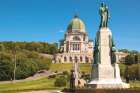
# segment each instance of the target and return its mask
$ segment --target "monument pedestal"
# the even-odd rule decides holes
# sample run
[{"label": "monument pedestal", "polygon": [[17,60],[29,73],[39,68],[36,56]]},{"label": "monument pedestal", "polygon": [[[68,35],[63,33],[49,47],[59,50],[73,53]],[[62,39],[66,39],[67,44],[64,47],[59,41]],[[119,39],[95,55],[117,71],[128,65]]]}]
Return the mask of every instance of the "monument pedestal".
[{"label": "monument pedestal", "polygon": [[[92,80],[89,84],[90,87],[95,88],[128,88],[130,87],[129,84],[123,83],[120,76],[120,70],[118,65],[114,60],[112,56],[114,56],[112,52],[112,47],[114,47],[112,38],[112,34],[109,28],[101,28],[100,31],[97,32],[97,34],[95,46],[95,55],[94,53],[95,61],[94,59],[95,63],[93,64],[93,68],[91,76],[92,76]],[[116,62],[116,59],[115,60]]]},{"label": "monument pedestal", "polygon": [[106,89],[116,89],[125,88],[129,88],[130,86],[129,84],[123,83],[120,77],[120,73],[119,69],[118,64],[116,64],[109,66],[104,66],[103,64],[103,66],[99,64],[95,64],[97,65],[93,65],[94,71],[93,73],[96,73],[91,76],[93,76],[93,80],[89,83],[89,87],[93,88]]},{"label": "monument pedestal", "polygon": [[[100,83],[96,82],[96,84],[92,84],[90,85],[91,88],[96,88],[96,89],[124,89],[124,88],[128,88],[130,87],[129,84],[126,84],[126,83],[119,83],[120,84],[116,83],[113,81],[114,83],[110,83],[110,84],[108,82],[110,82],[109,80],[106,84],[105,83],[102,83],[100,82]],[[111,82],[112,82],[112,81]]]}]

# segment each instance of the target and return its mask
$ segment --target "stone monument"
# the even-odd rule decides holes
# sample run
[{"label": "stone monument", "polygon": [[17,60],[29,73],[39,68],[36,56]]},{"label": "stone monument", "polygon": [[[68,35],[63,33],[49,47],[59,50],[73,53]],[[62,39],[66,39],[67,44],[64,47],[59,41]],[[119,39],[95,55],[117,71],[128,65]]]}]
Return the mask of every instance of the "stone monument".
[{"label": "stone monument", "polygon": [[118,64],[116,62],[117,58],[115,52],[116,54],[117,48],[116,50],[115,45],[112,38],[112,34],[111,31],[108,26],[109,13],[108,8],[104,3],[102,3],[99,12],[101,17],[101,21],[100,25],[99,30],[96,35],[94,51],[94,58],[93,69],[91,75],[91,80],[89,84],[90,87],[95,88],[127,88],[131,87],[128,85],[130,84],[123,83],[120,76],[120,70]]},{"label": "stone monument", "polygon": [[76,62],[74,62],[74,68],[73,66],[74,70],[75,80],[75,86],[78,87],[79,75],[79,71],[80,73],[79,68],[79,64],[76,60]]}]

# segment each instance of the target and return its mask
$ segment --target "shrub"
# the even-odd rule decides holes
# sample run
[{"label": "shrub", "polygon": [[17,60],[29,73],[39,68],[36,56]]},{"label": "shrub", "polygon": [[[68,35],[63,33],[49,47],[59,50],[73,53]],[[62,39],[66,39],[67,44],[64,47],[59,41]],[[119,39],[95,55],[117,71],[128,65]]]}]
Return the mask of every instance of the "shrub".
[{"label": "shrub", "polygon": [[56,75],[49,75],[48,78],[56,78]]},{"label": "shrub", "polygon": [[64,76],[61,76],[57,77],[55,82],[54,83],[56,87],[62,87],[66,86],[67,82],[67,78]]},{"label": "shrub", "polygon": [[54,73],[58,73],[57,69]]},{"label": "shrub", "polygon": [[122,73],[122,77],[126,78],[126,76],[129,77],[130,80],[140,80],[140,64],[134,64],[132,65],[127,65],[124,70],[125,71],[121,71]]},{"label": "shrub", "polygon": [[140,80],[140,64],[134,64],[128,67],[128,73],[131,80]]},{"label": "shrub", "polygon": [[69,75],[68,71],[63,71],[63,75]]}]

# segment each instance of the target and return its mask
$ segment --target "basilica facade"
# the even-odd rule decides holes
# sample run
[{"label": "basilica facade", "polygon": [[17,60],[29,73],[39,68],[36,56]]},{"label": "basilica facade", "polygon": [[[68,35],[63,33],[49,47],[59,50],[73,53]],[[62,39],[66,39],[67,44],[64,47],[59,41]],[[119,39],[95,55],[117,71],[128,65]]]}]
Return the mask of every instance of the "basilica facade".
[{"label": "basilica facade", "polygon": [[60,51],[62,52],[55,55],[55,61],[53,62],[58,63],[72,63],[76,62],[81,63],[91,63],[93,60],[93,41],[88,38],[88,34],[87,34],[85,25],[83,21],[77,16],[74,16],[74,17],[70,22],[67,28],[67,31],[65,33],[64,39],[60,40]]}]

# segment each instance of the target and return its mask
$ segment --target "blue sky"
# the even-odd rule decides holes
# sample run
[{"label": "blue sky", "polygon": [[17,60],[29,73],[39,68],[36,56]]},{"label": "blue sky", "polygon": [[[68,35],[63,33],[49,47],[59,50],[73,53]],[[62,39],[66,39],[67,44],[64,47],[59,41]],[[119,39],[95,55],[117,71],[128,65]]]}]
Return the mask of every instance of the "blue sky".
[{"label": "blue sky", "polygon": [[98,14],[100,3],[103,1],[108,5],[110,12],[111,18],[109,22],[109,26],[112,31],[115,42],[117,47],[120,48],[126,48],[130,49],[139,50],[140,52],[140,0],[4,0],[0,0],[0,41],[36,41],[57,42],[63,38],[65,32],[68,24],[75,14],[78,14],[81,19],[85,22],[87,31],[90,38],[90,39],[94,39],[99,27],[100,19],[99,12]]}]

